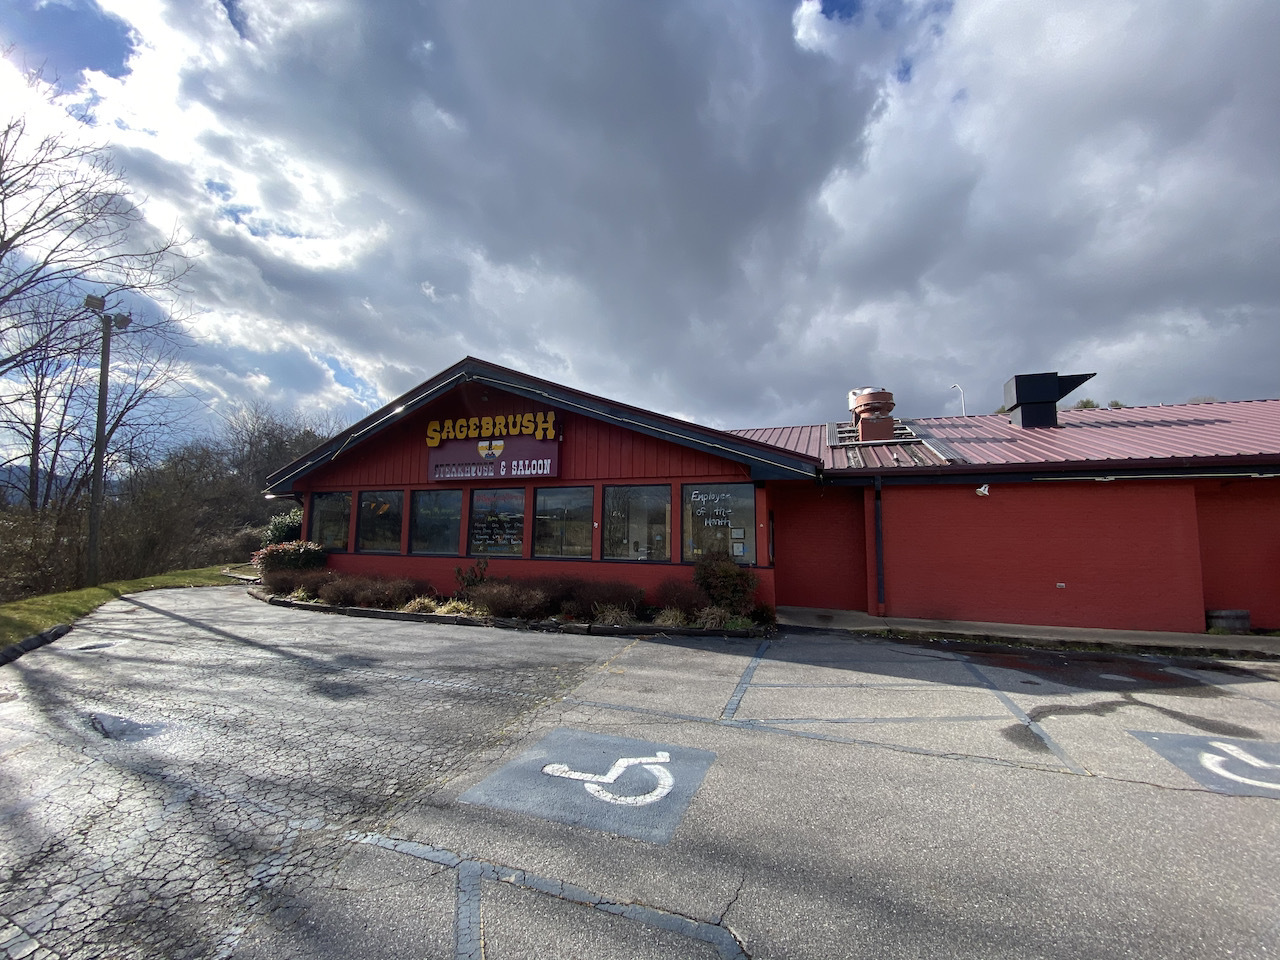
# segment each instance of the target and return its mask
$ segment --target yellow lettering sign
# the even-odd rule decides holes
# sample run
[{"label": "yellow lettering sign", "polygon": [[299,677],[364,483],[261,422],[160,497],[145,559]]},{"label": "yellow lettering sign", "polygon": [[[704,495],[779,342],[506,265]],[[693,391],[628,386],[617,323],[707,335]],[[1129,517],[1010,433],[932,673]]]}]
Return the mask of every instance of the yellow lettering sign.
[{"label": "yellow lettering sign", "polygon": [[438,447],[442,441],[524,435],[533,437],[538,440],[552,440],[556,438],[556,411],[542,411],[535,413],[513,414],[490,417],[473,417],[429,421],[426,428],[426,444],[430,447]]}]

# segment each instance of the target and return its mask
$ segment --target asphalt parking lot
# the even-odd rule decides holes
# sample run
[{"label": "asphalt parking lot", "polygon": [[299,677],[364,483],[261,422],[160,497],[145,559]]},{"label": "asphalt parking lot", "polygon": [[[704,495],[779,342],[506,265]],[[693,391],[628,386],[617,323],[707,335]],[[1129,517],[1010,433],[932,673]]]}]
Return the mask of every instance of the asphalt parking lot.
[{"label": "asphalt parking lot", "polygon": [[734,958],[1247,958],[1280,956],[1280,666],[901,643],[836,634],[785,632],[766,640],[570,636],[339,617],[266,606],[236,587],[148,592],[106,605],[60,640],[0,669],[0,957]]}]

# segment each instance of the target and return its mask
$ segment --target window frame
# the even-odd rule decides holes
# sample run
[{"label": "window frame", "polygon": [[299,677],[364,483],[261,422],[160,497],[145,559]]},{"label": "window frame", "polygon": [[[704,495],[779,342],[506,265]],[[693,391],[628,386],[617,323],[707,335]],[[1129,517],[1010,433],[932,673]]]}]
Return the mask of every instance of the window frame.
[{"label": "window frame", "polygon": [[[593,560],[595,556],[595,487],[591,485],[537,486],[533,491],[534,504],[533,508],[530,557],[534,559],[567,560]],[[571,521],[563,517],[561,523],[565,525],[571,522],[577,524],[585,522],[587,537],[586,553],[573,555],[544,553],[539,553],[540,497],[544,494],[552,495],[571,492],[585,492],[587,496],[586,511],[586,520],[578,519]],[[563,531],[561,537],[563,546]]]},{"label": "window frame", "polygon": [[[736,487],[749,492],[750,518],[736,526],[731,519],[724,526],[727,536],[721,538],[729,549],[730,558],[741,565],[758,566],[756,531],[756,487],[753,482],[730,481],[728,482],[682,483],[680,498],[681,522],[681,559],[683,563],[696,563],[701,557],[693,554],[689,536],[695,528],[696,517],[692,514],[692,503],[686,500],[687,492],[699,488],[713,488]],[[743,553],[737,556],[732,552],[734,543],[742,543]],[[742,535],[739,539],[733,536],[733,530],[742,530]],[[686,512],[687,501],[690,508]],[[707,555],[705,551],[701,556]]]},{"label": "window frame", "polygon": [[[671,543],[673,520],[673,489],[670,483],[641,483],[637,484],[609,484],[603,486],[601,501],[601,560],[609,562],[636,563],[673,563]],[[629,489],[658,490],[665,491],[666,520],[664,534],[666,550],[666,557],[657,559],[633,556],[611,556],[607,553],[610,520],[609,513],[610,506],[609,498],[612,491]],[[629,535],[623,542],[631,539]],[[645,526],[650,526],[646,520]]]},{"label": "window frame", "polygon": [[[526,553],[525,532],[527,516],[527,489],[524,485],[517,487],[471,487],[468,503],[469,510],[467,529],[467,556],[490,557],[524,558]],[[476,496],[499,494],[503,493],[511,494],[518,493],[521,498],[520,548],[518,552],[501,552],[477,551],[475,540],[476,521],[479,513],[476,508]]]},{"label": "window frame", "polygon": [[[359,490],[358,494],[358,509],[355,540],[355,552],[365,554],[398,555],[403,552],[405,513],[405,492],[403,488]],[[396,528],[394,547],[390,548],[364,546],[366,524],[365,509],[366,497],[377,497],[389,500],[399,499],[399,521]],[[377,518],[370,516],[370,521]]]},{"label": "window frame", "polygon": [[[311,493],[308,515],[308,522],[307,537],[309,541],[320,544],[327,553],[345,553],[350,552],[351,544],[351,515],[352,491],[322,491]],[[327,498],[345,498],[345,519],[343,541],[342,546],[331,546],[324,543],[316,535],[316,527],[319,513],[318,502]]]},{"label": "window frame", "polygon": [[[462,556],[463,517],[466,491],[462,488],[444,488],[411,489],[408,502],[408,534],[407,555],[416,556]],[[415,524],[417,499],[423,495],[442,495],[444,494],[455,494],[457,498],[456,530],[451,549],[447,551],[425,550],[415,549]]]}]

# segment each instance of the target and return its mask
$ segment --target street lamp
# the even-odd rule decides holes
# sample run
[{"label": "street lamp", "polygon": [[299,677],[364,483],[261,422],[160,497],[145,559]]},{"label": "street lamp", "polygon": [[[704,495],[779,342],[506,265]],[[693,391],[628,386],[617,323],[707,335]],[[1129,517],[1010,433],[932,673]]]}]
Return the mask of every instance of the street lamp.
[{"label": "street lamp", "polygon": [[952,384],[950,389],[956,389],[960,392],[960,396],[962,408],[962,417],[967,415],[965,407],[965,402],[963,389],[957,384]]},{"label": "street lamp", "polygon": [[104,471],[104,455],[107,409],[108,375],[112,326],[121,332],[131,324],[131,316],[124,314],[106,314],[105,298],[91,295],[85,297],[84,306],[100,317],[102,324],[102,341],[95,441],[93,452],[90,513],[87,550],[86,579],[88,586],[97,586],[100,581],[100,532],[103,503]]}]

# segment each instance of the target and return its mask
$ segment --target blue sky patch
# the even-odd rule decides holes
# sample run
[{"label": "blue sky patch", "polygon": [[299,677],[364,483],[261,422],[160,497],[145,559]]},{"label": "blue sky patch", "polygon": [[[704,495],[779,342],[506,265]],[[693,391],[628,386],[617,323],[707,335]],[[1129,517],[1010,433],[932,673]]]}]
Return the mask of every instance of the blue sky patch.
[{"label": "blue sky patch", "polygon": [[38,3],[34,0],[0,0],[0,40],[14,44],[18,55],[15,59],[30,68],[44,67],[44,79],[57,82],[62,89],[69,90],[80,84],[83,70],[97,70],[118,79],[128,73],[127,61],[133,49],[133,37],[126,22],[106,13],[92,0],[77,0],[67,3]]}]

